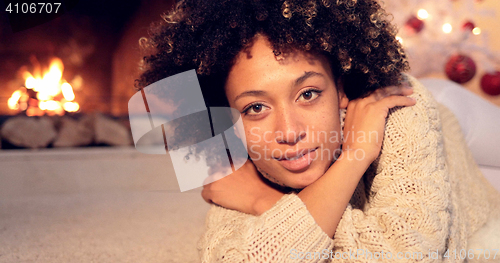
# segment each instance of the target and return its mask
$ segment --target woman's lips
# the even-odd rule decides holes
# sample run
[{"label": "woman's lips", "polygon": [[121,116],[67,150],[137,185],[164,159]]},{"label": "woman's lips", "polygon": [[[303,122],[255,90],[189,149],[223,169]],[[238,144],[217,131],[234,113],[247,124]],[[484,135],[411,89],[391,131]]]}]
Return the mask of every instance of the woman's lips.
[{"label": "woman's lips", "polygon": [[283,159],[278,161],[284,168],[290,171],[298,171],[303,169],[309,166],[316,157],[317,152],[317,148],[310,151],[299,158],[292,160]]}]

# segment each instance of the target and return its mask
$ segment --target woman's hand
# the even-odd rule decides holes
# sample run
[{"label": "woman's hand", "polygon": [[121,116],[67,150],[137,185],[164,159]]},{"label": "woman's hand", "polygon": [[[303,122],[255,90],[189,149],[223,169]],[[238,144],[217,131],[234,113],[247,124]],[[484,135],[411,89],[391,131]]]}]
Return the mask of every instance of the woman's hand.
[{"label": "woman's hand", "polygon": [[316,222],[328,236],[333,237],[343,214],[360,180],[368,167],[377,157],[381,149],[386,117],[390,108],[397,106],[411,106],[415,104],[414,100],[406,96],[412,94],[413,90],[403,87],[387,87],[373,93],[367,97],[354,100],[348,102],[346,115],[344,123],[344,142],[341,156],[330,167],[322,177],[302,190],[298,195],[304,203]]},{"label": "woman's hand", "polygon": [[413,93],[413,90],[407,86],[392,86],[377,90],[367,97],[349,101],[346,114],[343,133],[344,133],[343,150],[343,157],[359,160],[368,165],[372,163],[378,156],[380,152],[384,135],[385,123],[389,110],[390,109],[397,106],[410,106],[415,105],[415,100],[407,96]]},{"label": "woman's hand", "polygon": [[214,203],[223,207],[254,215],[259,215],[271,208],[284,194],[271,186],[269,182],[259,173],[251,160],[247,160],[244,165],[234,172],[224,177],[227,172],[220,171],[211,175],[209,179],[214,182],[204,185],[202,196],[207,203]]}]

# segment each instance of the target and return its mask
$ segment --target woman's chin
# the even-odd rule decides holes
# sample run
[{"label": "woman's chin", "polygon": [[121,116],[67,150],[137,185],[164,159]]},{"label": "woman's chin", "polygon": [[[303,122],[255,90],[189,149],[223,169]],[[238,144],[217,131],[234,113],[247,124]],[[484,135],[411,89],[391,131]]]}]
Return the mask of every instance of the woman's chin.
[{"label": "woman's chin", "polygon": [[[272,182],[281,186],[287,187],[295,189],[302,189],[310,185],[319,179],[325,173],[328,168],[326,161],[325,163],[315,163],[306,170],[299,173],[289,171],[281,166],[268,166],[267,169],[262,167],[258,164],[256,164],[257,170],[267,179]],[[264,171],[275,171],[272,173],[268,173]]]},{"label": "woman's chin", "polygon": [[286,185],[291,188],[298,189],[302,189],[310,185],[320,178],[322,174],[318,174],[314,173],[312,174],[304,171],[304,175],[299,175],[295,174],[290,176],[293,178],[289,178],[292,180],[287,180]]}]

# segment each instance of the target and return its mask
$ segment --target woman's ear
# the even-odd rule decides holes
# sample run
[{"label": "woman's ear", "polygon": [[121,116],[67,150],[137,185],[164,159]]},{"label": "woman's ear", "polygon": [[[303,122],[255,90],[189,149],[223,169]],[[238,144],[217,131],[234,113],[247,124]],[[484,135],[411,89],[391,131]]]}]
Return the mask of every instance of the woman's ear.
[{"label": "woman's ear", "polygon": [[347,109],[347,107],[349,100],[343,91],[340,91],[339,94],[339,108],[342,109]]},{"label": "woman's ear", "polygon": [[339,108],[342,109],[347,109],[347,107],[349,100],[345,94],[344,91],[343,83],[343,79],[341,76],[336,82],[336,84],[338,96],[339,102],[338,100]]}]

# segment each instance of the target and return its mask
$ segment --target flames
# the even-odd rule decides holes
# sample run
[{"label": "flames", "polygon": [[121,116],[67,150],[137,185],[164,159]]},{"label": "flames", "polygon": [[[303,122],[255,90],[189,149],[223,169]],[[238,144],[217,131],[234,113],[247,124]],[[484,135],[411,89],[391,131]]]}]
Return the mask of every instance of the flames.
[{"label": "flames", "polygon": [[[53,58],[48,69],[42,76],[40,68],[35,69],[33,74],[27,71],[22,73],[25,82],[24,86],[14,92],[8,100],[8,106],[11,110],[26,111],[27,116],[40,116],[45,114],[50,115],[63,115],[67,112],[77,112],[80,108],[79,104],[75,101],[75,94],[72,85],[67,82],[62,78],[64,67],[62,61],[58,58]],[[72,83],[77,83],[82,81],[77,77]]]}]

